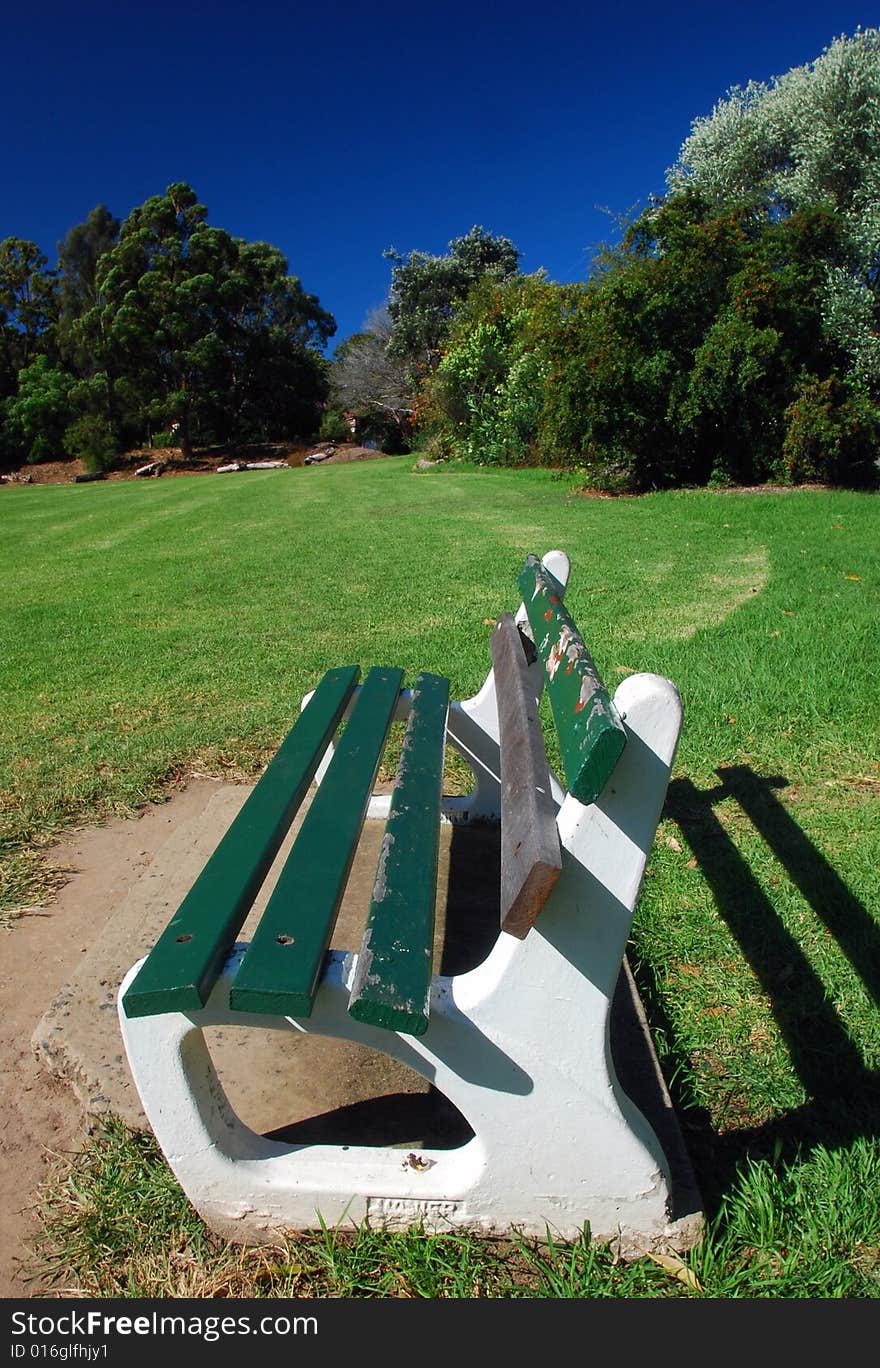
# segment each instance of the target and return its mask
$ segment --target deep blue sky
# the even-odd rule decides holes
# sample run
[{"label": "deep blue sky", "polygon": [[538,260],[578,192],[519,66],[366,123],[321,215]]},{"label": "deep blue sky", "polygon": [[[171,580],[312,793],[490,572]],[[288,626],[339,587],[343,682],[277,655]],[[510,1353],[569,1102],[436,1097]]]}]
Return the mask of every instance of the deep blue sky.
[{"label": "deep blue sky", "polygon": [[270,241],[287,255],[289,268],[338,320],[332,346],[362,326],[368,312],[387,297],[391,267],[382,250],[442,252],[475,223],[514,240],[526,272],[542,267],[559,282],[584,279],[596,246],[615,237],[615,219],[658,193],[694,118],[708,113],[730,86],[775,75],[816,58],[835,36],[880,23],[880,6],[823,0],[748,0],[722,9],[711,3],[517,0],[495,6],[449,3],[210,3],[48,2],[6,8],[1,28],[3,54],[0,238],[14,235],[36,241],[54,266],[58,241],[99,202],[120,217],[176,179],[189,182],[209,209],[209,221],[245,238]]}]

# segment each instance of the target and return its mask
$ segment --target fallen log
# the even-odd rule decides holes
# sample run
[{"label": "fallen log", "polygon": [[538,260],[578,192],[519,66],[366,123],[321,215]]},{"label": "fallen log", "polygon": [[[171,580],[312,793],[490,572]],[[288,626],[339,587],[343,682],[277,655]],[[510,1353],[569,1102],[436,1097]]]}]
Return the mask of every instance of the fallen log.
[{"label": "fallen log", "polygon": [[160,461],[153,461],[135,470],[135,475],[139,477],[159,477],[164,469],[164,463]]},{"label": "fallen log", "polygon": [[224,473],[248,470],[278,469],[287,467],[287,462],[283,460],[268,460],[270,461],[246,462],[236,461],[216,468],[215,473]]}]

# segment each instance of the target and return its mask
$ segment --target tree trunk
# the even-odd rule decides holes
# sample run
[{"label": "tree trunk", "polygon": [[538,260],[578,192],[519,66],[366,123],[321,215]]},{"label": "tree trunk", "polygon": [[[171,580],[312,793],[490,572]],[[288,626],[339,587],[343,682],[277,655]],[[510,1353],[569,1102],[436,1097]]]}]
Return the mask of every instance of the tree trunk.
[{"label": "tree trunk", "polygon": [[179,422],[179,431],[178,436],[181,453],[184,462],[188,463],[192,460],[193,452],[189,411],[185,410],[181,415]]}]

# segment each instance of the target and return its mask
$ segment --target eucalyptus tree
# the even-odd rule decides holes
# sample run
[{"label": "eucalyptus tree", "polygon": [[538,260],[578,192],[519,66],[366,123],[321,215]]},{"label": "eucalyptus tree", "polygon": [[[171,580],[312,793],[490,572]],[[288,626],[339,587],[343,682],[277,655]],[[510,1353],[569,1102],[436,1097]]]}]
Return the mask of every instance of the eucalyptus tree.
[{"label": "eucalyptus tree", "polygon": [[90,361],[76,346],[71,326],[97,303],[96,272],[101,257],[114,246],[118,239],[120,226],[119,221],[104,204],[98,204],[88,215],[85,221],[72,227],[58,246],[59,330],[59,345],[64,358],[87,369]]},{"label": "eucalyptus tree", "polygon": [[14,236],[0,242],[0,400],[16,392],[18,371],[28,366],[39,354],[53,349],[58,313],[57,283],[54,273],[47,270],[47,258],[35,243]]},{"label": "eucalyptus tree", "polygon": [[313,420],[324,381],[318,350],[335,329],[334,320],[288,271],[283,253],[266,243],[249,243],[207,223],[207,210],[187,183],[175,183],[131,212],[121,227],[118,241],[98,259],[95,274],[96,301],[75,326],[96,361],[96,379],[105,378],[107,391],[141,423],[152,427],[176,425],[179,444],[187,458],[195,440],[237,436],[263,410],[263,428]]}]

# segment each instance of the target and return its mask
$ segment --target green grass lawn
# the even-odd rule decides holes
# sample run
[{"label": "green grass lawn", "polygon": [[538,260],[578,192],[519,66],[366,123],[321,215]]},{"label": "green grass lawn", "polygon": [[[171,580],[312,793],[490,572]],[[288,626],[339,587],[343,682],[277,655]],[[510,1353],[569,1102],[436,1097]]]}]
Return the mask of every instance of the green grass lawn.
[{"label": "green grass lawn", "polygon": [[[0,497],[0,557],[5,595],[0,634],[4,705],[0,758],[3,865],[0,898],[12,935],[17,911],[44,900],[52,881],[43,852],[65,826],[132,810],[190,773],[256,775],[296,717],[301,697],[328,667],[354,661],[448,674],[454,697],[472,694],[487,671],[489,622],[517,604],[516,577],[526,554],[562,547],[573,557],[568,602],[609,688],[630,671],[651,670],[674,679],[685,702],[684,734],[633,932],[632,959],[713,1227],[681,1277],[646,1260],[627,1270],[585,1246],[552,1251],[400,1236],[306,1237],[285,1260],[261,1262],[248,1295],[387,1295],[407,1286],[415,1295],[875,1297],[880,1291],[880,897],[880,767],[877,496],[845,492],[726,493],[687,491],[613,500],[584,498],[547,471],[412,470],[412,457],[356,465],[154,481],[4,488]],[[170,1267],[152,1274],[142,1241],[158,1239],[145,1213],[113,1214],[124,1193],[166,1183],[154,1150],[110,1128],[58,1182],[48,1219],[66,1277],[96,1295],[169,1295]],[[173,1186],[165,1194],[170,1226],[189,1250],[198,1247],[206,1287],[233,1285],[231,1254],[214,1248]],[[378,1289],[362,1272],[379,1260],[385,1273]],[[241,1278],[253,1256],[234,1255]]]}]

